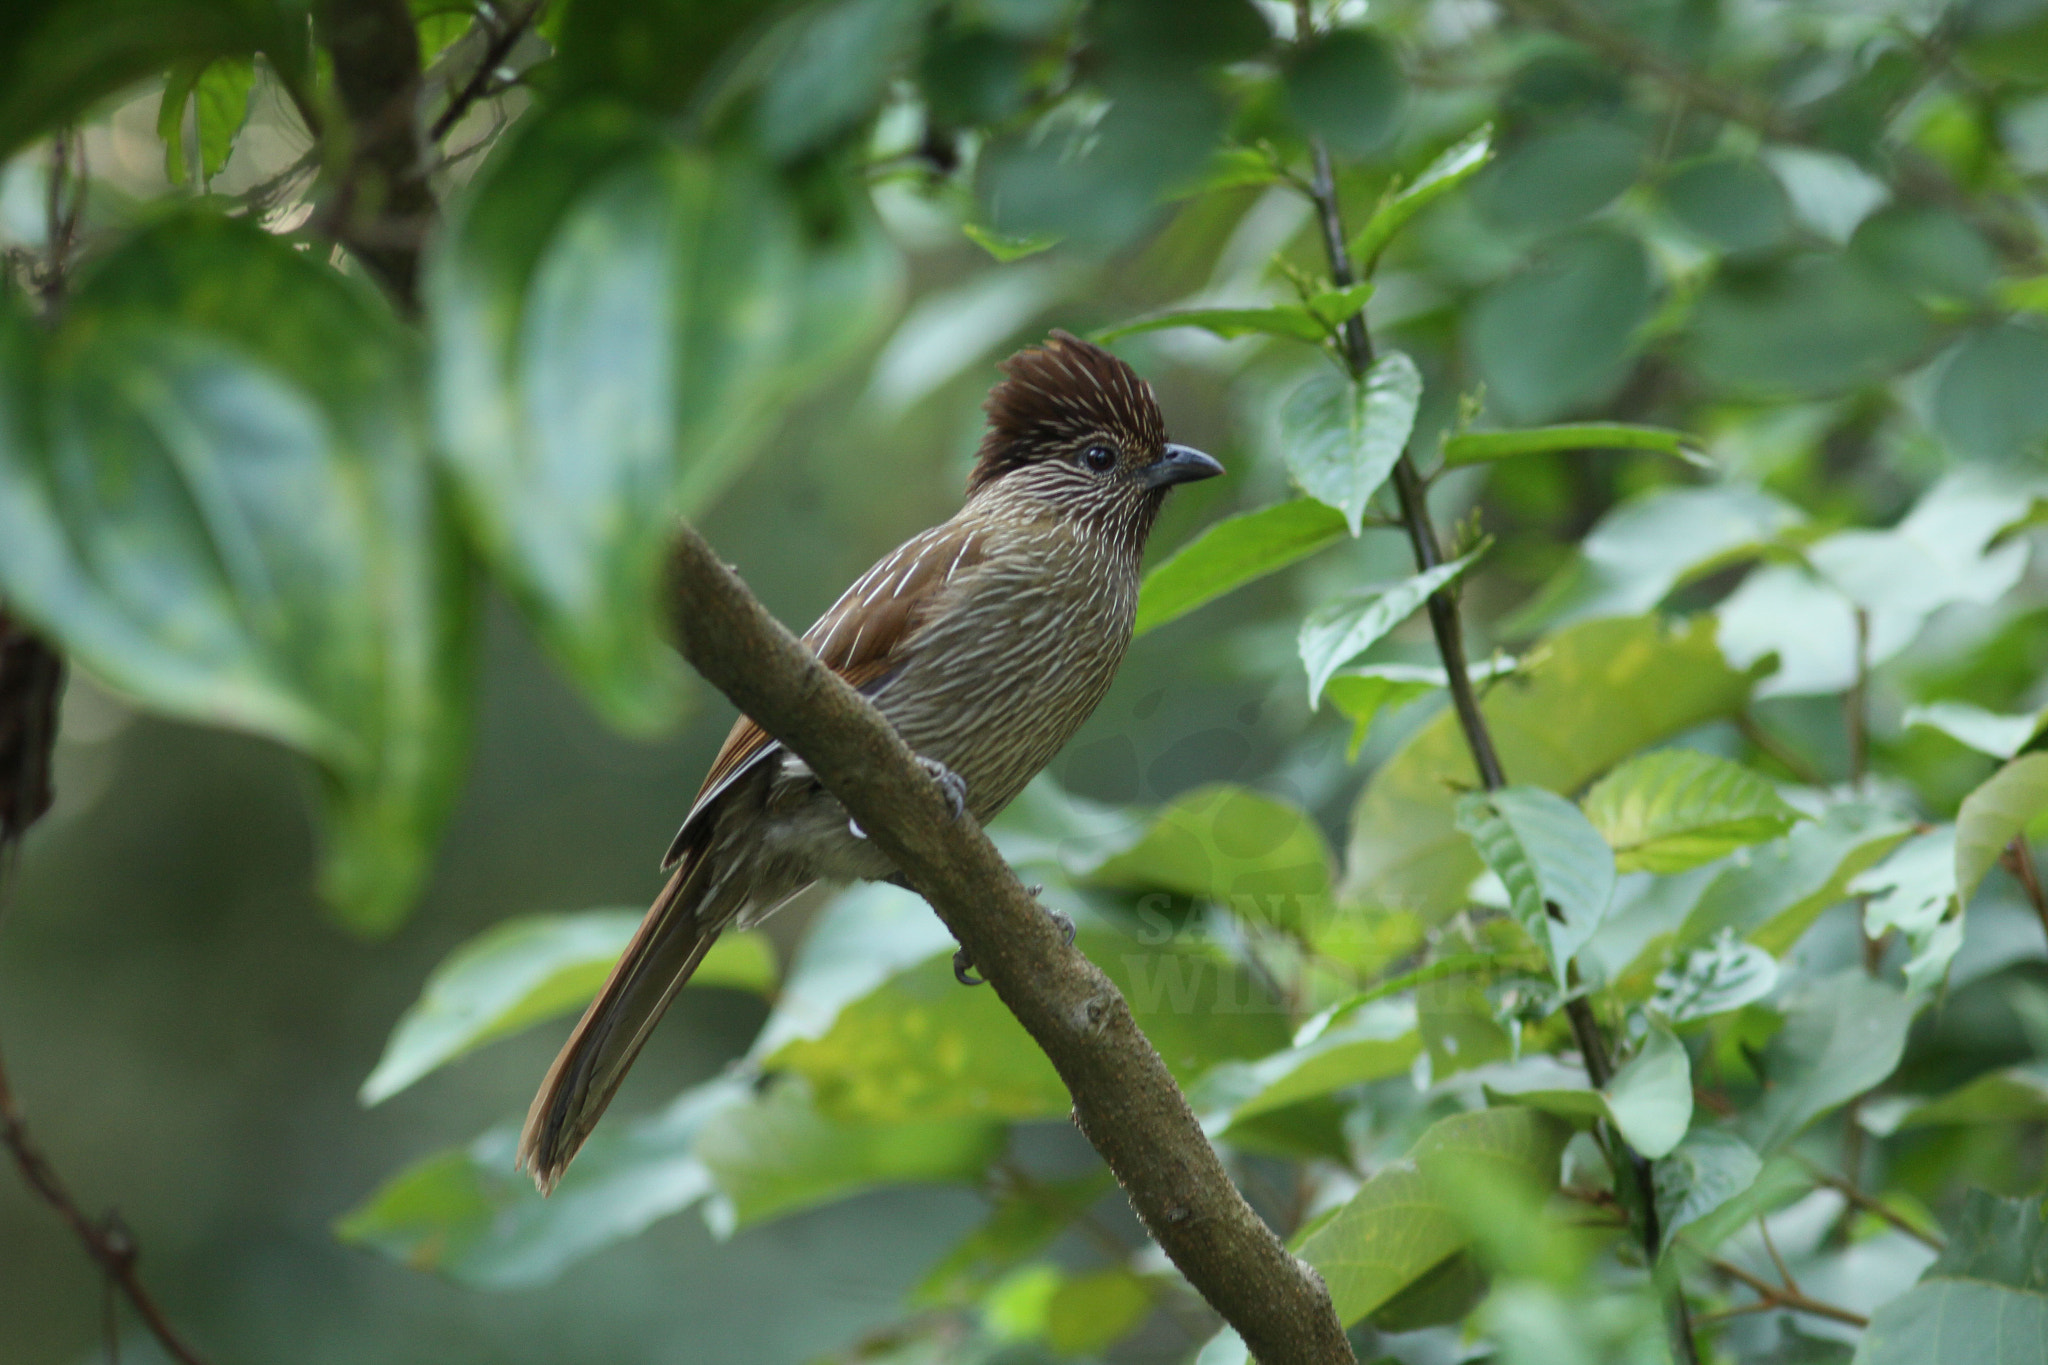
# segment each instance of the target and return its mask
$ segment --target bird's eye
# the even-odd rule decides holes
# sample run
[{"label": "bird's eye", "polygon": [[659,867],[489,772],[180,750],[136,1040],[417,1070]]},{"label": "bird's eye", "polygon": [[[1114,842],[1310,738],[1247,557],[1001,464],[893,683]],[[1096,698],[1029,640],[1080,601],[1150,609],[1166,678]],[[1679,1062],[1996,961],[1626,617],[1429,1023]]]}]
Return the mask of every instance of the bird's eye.
[{"label": "bird's eye", "polygon": [[1117,458],[1115,451],[1106,445],[1094,444],[1084,449],[1081,454],[1081,463],[1090,470],[1099,473],[1107,472],[1115,466]]}]

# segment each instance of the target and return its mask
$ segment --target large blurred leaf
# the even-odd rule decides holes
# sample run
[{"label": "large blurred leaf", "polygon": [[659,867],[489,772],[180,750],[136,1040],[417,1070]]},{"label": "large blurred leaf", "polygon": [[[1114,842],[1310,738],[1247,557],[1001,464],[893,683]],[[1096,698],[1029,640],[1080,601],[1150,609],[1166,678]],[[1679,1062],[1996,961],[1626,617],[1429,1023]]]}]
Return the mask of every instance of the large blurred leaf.
[{"label": "large blurred leaf", "polygon": [[1599,228],[1586,231],[1548,246],[1527,269],[1489,290],[1474,303],[1468,318],[1470,347],[1489,397],[1512,419],[1525,422],[1545,421],[1605,397],[1623,381],[1651,309],[1653,285],[1648,257],[1636,239]]},{"label": "large blurred leaf", "polygon": [[1689,438],[1682,432],[1663,428],[1607,422],[1591,422],[1509,430],[1461,431],[1445,437],[1442,454],[1445,467],[1507,459],[1526,454],[1573,450],[1614,449],[1655,451],[1695,461],[1700,457],[1687,455],[1686,444]]},{"label": "large blurred leaf", "polygon": [[1537,599],[1517,613],[1508,625],[1517,632],[1596,617],[1648,611],[1682,583],[1758,550],[1804,520],[1794,507],[1759,489],[1732,484],[1699,488],[1663,488],[1609,511],[1584,539],[1570,564],[1547,584]]},{"label": "large blurred leaf", "polygon": [[1422,1050],[1413,1002],[1384,999],[1365,1004],[1306,1041],[1254,1061],[1223,1063],[1206,1074],[1190,1098],[1209,1131],[1228,1137],[1230,1127],[1257,1116],[1355,1085],[1406,1073]]},{"label": "large blurred leaf", "polygon": [[727,1076],[685,1092],[662,1113],[630,1123],[617,1118],[597,1128],[550,1198],[542,1198],[529,1177],[514,1170],[517,1129],[494,1129],[468,1146],[424,1158],[391,1178],[367,1202],[339,1219],[334,1230],[343,1242],[374,1249],[417,1270],[433,1271],[478,1288],[519,1288],[553,1280],[565,1267],[699,1201],[712,1191],[711,1175],[693,1153],[697,1135],[714,1114],[749,1101],[746,1081]]},{"label": "large blurred leaf", "polygon": [[1533,231],[1554,231],[1589,216],[1619,196],[1635,180],[1645,150],[1641,134],[1608,120],[1587,119],[1548,129],[1500,151],[1499,157],[1474,184],[1471,198],[1487,217],[1509,228]]},{"label": "large blurred leaf", "polygon": [[1012,1185],[998,1198],[989,1215],[943,1258],[912,1292],[913,1302],[932,1306],[977,1298],[999,1273],[1046,1248],[1115,1184],[1107,1169],[1056,1182],[1029,1181]]},{"label": "large blurred leaf", "polygon": [[1987,1362],[1991,1365],[2015,1365],[2041,1359],[2048,1350],[2048,1225],[2044,1225],[2039,1197],[2006,1200],[1972,1189],[1946,1248],[1914,1289],[1876,1312],[1856,1354],[1857,1365],[1917,1365],[1921,1362]]},{"label": "large blurred leaf", "polygon": [[1434,1124],[1417,1141],[1407,1161],[1391,1165],[1366,1182],[1346,1205],[1303,1240],[1297,1252],[1325,1277],[1339,1318],[1348,1325],[1365,1317],[1461,1251],[1470,1240],[1465,1222],[1459,1217],[1438,1181],[1464,1178],[1477,1169],[1524,1190],[1546,1192],[1556,1187],[1560,1157],[1570,1129],[1554,1119],[1524,1107],[1506,1107],[1450,1116]]},{"label": "large blurred leaf", "polygon": [[909,48],[931,0],[835,0],[814,6],[795,20],[788,45],[766,82],[755,114],[763,147],[785,160],[802,154],[830,136],[842,133],[870,114],[880,102],[896,64]]},{"label": "large blurred leaf", "polygon": [[1399,582],[1346,594],[1312,611],[1303,622],[1296,646],[1308,675],[1310,705],[1318,705],[1324,687],[1338,669],[1390,632],[1434,594],[1462,574],[1487,548],[1483,544],[1461,558],[1441,564]]},{"label": "large blurred leaf", "polygon": [[1704,382],[1719,388],[1773,395],[1830,393],[1877,380],[1916,360],[1927,342],[1930,323],[1918,302],[1889,278],[1857,267],[1837,254],[1817,254],[1761,270],[1722,269],[1699,301],[1693,318],[1692,361]]},{"label": "large blurred leaf", "polygon": [[1544,948],[1556,980],[1563,985],[1572,957],[1597,929],[1613,896],[1617,864],[1612,850],[1577,807],[1561,797],[1537,787],[1515,786],[1465,796],[1457,803],[1456,826],[1470,837],[1480,857],[1508,888],[1512,912],[1532,941]]},{"label": "large blurred leaf", "polygon": [[723,1108],[709,1118],[697,1136],[694,1153],[710,1173],[717,1191],[705,1215],[720,1236],[781,1215],[839,1199],[884,1183],[975,1182],[1002,1152],[1007,1138],[1002,1124],[976,1119],[913,1119],[895,1122],[855,1123],[830,1117],[812,1103],[806,1084],[788,1077],[742,1103]]},{"label": "large blurred leaf", "polygon": [[428,464],[413,346],[377,299],[277,240],[235,222],[179,218],[141,235],[108,259],[71,302],[63,328],[46,340],[11,312],[0,318],[0,590],[98,677],[152,707],[195,722],[235,726],[282,741],[317,757],[328,780],[324,894],[350,925],[369,932],[391,928],[408,910],[455,792],[467,740],[471,611],[469,577]]},{"label": "large blurred leaf", "polygon": [[1666,749],[1638,756],[1608,774],[1588,792],[1583,802],[1588,819],[1614,849],[1619,871],[1677,872],[1715,860],[1735,849],[1781,837],[1801,818],[1762,776],[1731,761],[1688,749]]},{"label": "large blurred leaf", "polygon": [[1339,29],[1312,38],[1290,50],[1282,77],[1288,105],[1298,123],[1341,155],[1360,156],[1376,150],[1393,135],[1404,100],[1405,86],[1398,57],[1387,40],[1371,30]]},{"label": "large blurred leaf", "polygon": [[28,142],[76,120],[98,101],[175,65],[190,63],[195,68],[214,58],[263,52],[280,71],[300,72],[309,46],[304,39],[304,8],[277,0],[17,0],[0,26],[0,160],[7,159]]},{"label": "large blurred leaf", "polygon": [[1704,944],[1727,930],[1776,954],[1788,950],[1823,910],[1847,896],[1850,880],[1885,856],[1912,828],[1912,820],[1886,805],[1859,799],[1829,803],[1818,819],[1796,826],[1786,837],[1750,850],[1709,883],[1680,926],[1675,941],[1682,947]]},{"label": "large blurred leaf", "polygon": [[1315,818],[1298,806],[1243,787],[1217,783],[1198,788],[1161,807],[1136,842],[1088,871],[1087,879],[1097,884],[1135,889],[1163,889],[1228,905],[1246,920],[1305,931],[1314,929],[1331,907],[1332,856]]},{"label": "large blurred leaf", "polygon": [[1688,1135],[1655,1169],[1655,1199],[1659,1226],[1666,1245],[1679,1230],[1714,1211],[1752,1186],[1763,1167],[1755,1151],[1736,1137],[1717,1129],[1704,1129]]},{"label": "large blurred leaf", "polygon": [[1313,498],[1297,498],[1215,523],[1145,575],[1140,591],[1133,633],[1141,634],[1178,617],[1242,585],[1277,571],[1343,538],[1347,526],[1344,513]]},{"label": "large blurred leaf", "polygon": [[1758,1105],[1746,1115],[1745,1133],[1764,1154],[1789,1141],[1815,1119],[1881,1083],[1898,1065],[1915,1009],[1905,995],[1856,968],[1815,981],[1784,1001],[1786,1025],[1771,1041],[1759,1068],[1772,1084]]},{"label": "large blurred leaf", "polygon": [[[1491,688],[1482,705],[1509,778],[1554,791],[1576,791],[1630,753],[1740,707],[1749,689],[1748,677],[1727,667],[1715,645],[1713,622],[1704,619],[1674,628],[1648,616],[1587,622],[1551,636],[1512,678]],[[1344,898],[1442,918],[1466,904],[1466,889],[1481,870],[1480,860],[1452,823],[1456,788],[1479,785],[1454,714],[1436,717],[1373,774],[1353,811]]]},{"label": "large blurred leaf", "polygon": [[[1396,708],[1448,687],[1448,674],[1440,666],[1392,663],[1365,665],[1341,669],[1326,680],[1321,694],[1354,723],[1346,758],[1355,761],[1376,716],[1388,708]],[[1514,659],[1496,658],[1469,668],[1469,675],[1475,684],[1483,683],[1513,671],[1517,665]]]},{"label": "large blurred leaf", "polygon": [[439,433],[476,540],[550,651],[613,723],[643,730],[672,716],[680,668],[663,643],[656,610],[658,561],[674,516],[701,508],[763,438],[782,404],[872,336],[894,301],[901,265],[861,212],[849,210],[828,239],[816,240],[769,171],[737,152],[718,155],[668,141],[614,107],[578,106],[542,117],[497,155],[453,213],[427,270]]},{"label": "large blurred leaf", "polygon": [[1997,714],[1966,703],[1951,700],[1908,707],[1901,719],[1902,726],[1924,726],[1934,729],[1979,752],[2001,759],[2011,759],[2048,729],[2048,709],[2016,715]]},{"label": "large blurred leaf", "polygon": [[1969,334],[1948,357],[1934,392],[1934,419],[1938,430],[1955,452],[1970,459],[2040,465],[2043,439],[2048,437],[2048,389],[2039,382],[2048,369],[2048,334],[2019,321],[1987,326]]},{"label": "large blurred leaf", "polygon": [[[640,910],[618,910],[517,917],[503,921],[456,950],[430,974],[419,999],[398,1021],[378,1063],[361,1087],[359,1098],[366,1105],[378,1104],[432,1071],[492,1041],[585,1006],[596,993],[643,918]],[[723,985],[765,993],[775,984],[774,949],[761,933],[727,930],[713,946],[691,977],[691,986]]]},{"label": "large blurred leaf", "polygon": [[1661,187],[1665,207],[1687,230],[1723,252],[1740,253],[1761,251],[1780,245],[1789,238],[1793,227],[1791,205],[1782,185],[1770,169],[1755,159],[1716,157],[1695,162],[1673,173]]},{"label": "large blurred leaf", "polygon": [[[768,1069],[794,1071],[808,1079],[818,1110],[838,1120],[885,1122],[1044,1118],[1066,1113],[1072,1100],[1050,1063],[992,991],[963,989],[954,978],[951,939],[917,897],[882,885],[840,899],[808,941],[752,1054]],[[1145,943],[1105,929],[1084,928],[1077,942],[1123,991],[1138,1021],[1175,1073],[1185,1079],[1221,1060],[1262,1055],[1285,1044],[1286,1025],[1276,1000],[1221,952],[1194,939]]]},{"label": "large blurred leaf", "polygon": [[1371,499],[1400,459],[1413,428],[1422,390],[1421,376],[1410,358],[1397,350],[1380,357],[1356,385],[1341,375],[1322,370],[1305,380],[1280,410],[1280,435],[1290,473],[1307,494],[1342,512],[1355,537]]},{"label": "large blurred leaf", "polygon": [[1958,812],[1955,839],[1955,890],[1966,907],[1982,880],[2015,837],[2020,837],[2048,808],[2048,753],[2031,753],[2011,761],[1965,798]]}]

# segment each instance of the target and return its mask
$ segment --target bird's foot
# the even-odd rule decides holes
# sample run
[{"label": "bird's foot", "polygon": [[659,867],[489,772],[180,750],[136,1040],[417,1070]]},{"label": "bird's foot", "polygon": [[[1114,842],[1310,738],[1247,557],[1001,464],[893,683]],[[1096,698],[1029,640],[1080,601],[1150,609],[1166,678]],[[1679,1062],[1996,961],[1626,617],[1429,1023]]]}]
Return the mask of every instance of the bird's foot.
[{"label": "bird's foot", "polygon": [[[957,981],[966,986],[985,984],[985,978],[975,975],[973,963],[965,948],[959,948],[953,957],[953,970]],[[1077,931],[1074,921],[1065,913],[1049,907],[1041,906],[1061,936],[1063,946],[1071,947],[1075,941]],[[1035,901],[1040,897],[1044,887],[1035,883],[1025,888]]]},{"label": "bird's foot", "polygon": [[952,818],[958,820],[966,813],[968,790],[965,780],[939,760],[919,755],[916,760],[943,792],[947,799]]}]

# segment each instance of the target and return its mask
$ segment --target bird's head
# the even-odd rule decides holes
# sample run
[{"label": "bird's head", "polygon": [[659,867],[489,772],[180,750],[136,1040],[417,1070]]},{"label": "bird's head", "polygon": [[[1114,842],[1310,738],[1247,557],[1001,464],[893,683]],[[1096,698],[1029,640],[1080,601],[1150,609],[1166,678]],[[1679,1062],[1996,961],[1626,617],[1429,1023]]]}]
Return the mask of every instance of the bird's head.
[{"label": "bird's head", "polygon": [[1167,492],[1174,485],[1221,474],[1224,467],[1205,453],[1167,441],[1160,409],[1149,385],[1114,354],[1064,331],[1055,330],[1044,344],[1019,351],[999,366],[1005,375],[984,403],[989,425],[967,485],[967,495],[1040,506],[1056,515],[1077,517],[1103,530],[1130,535],[1141,545]]}]

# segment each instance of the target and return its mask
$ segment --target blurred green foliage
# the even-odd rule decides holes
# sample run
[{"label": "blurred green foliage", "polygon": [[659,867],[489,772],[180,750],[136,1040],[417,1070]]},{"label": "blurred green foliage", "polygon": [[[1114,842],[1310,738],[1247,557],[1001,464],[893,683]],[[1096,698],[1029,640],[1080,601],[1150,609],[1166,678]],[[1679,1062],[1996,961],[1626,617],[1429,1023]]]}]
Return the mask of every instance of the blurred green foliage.
[{"label": "blurred green foliage", "polygon": [[[478,1292],[523,1291],[682,1244],[630,1239],[688,1209],[722,1242],[677,1252],[707,1274],[851,1199],[889,1287],[858,1311],[825,1308],[799,1243],[774,1251],[725,1358],[943,1362],[1243,1360],[1062,1126],[1061,1084],[993,994],[958,987],[945,931],[912,895],[868,886],[721,948],[667,1032],[714,1033],[660,1104],[633,1090],[547,1202],[510,1171],[512,1127],[559,1020],[591,993],[634,920],[616,867],[621,831],[679,816],[689,774],[589,728],[537,658],[603,723],[640,740],[687,715],[693,762],[717,739],[660,636],[657,565],[672,517],[699,519],[772,603],[801,617],[897,539],[950,512],[992,358],[1054,324],[1112,341],[1158,388],[1177,436],[1221,453],[1236,478],[1184,494],[1164,522],[1124,683],[1072,749],[993,831],[1126,994],[1254,1203],[1327,1278],[1363,1360],[1600,1364],[1666,1358],[1666,1305],[1689,1302],[1703,1360],[1987,1363],[2048,1331],[2042,1142],[2048,1113],[2048,912],[2032,850],[2048,826],[2048,581],[2034,562],[2048,516],[2048,8],[2027,0],[1758,7],[1607,0],[1201,0],[667,0],[411,6],[424,75],[402,93],[444,213],[426,234],[418,318],[331,241],[359,181],[325,26],[291,0],[44,0],[1,33],[0,594],[82,670],[60,774],[74,801],[27,850],[20,917],[65,922],[75,887],[111,886],[65,972],[88,981],[129,945],[133,898],[156,897],[155,945],[198,938],[145,996],[205,998],[241,1032],[371,999],[348,1044],[313,1045],[275,1123],[326,1091],[393,1105],[368,1119],[328,1104],[301,1160],[354,1147],[356,1123],[427,1113],[293,1216],[394,1262],[375,1294],[430,1272]],[[288,885],[307,850],[221,836],[224,790],[197,782],[204,811],[95,808],[93,716],[136,730],[137,763],[183,752],[134,711],[256,735],[309,761],[323,900],[375,952],[287,914],[301,1000],[218,982],[263,966],[206,938],[217,881]],[[500,1341],[523,1359],[711,1358],[646,1273],[589,1310],[641,1324],[631,1346]],[[1506,786],[1482,787],[1419,608],[1452,593]],[[215,831],[198,880],[106,882],[72,828],[149,849],[192,827]],[[1443,560],[1417,564],[1391,475],[1410,462]],[[91,1325],[13,1336],[0,1314],[0,1355],[72,1360]],[[201,768],[277,773],[236,740],[189,738]],[[1566,1002],[1583,1002],[1617,1069],[1595,1086]],[[382,1339],[376,1358],[483,1359],[487,1350]],[[0,1022],[11,1044],[52,1012],[49,989]],[[85,1049],[47,1065],[82,1090],[107,1061]],[[239,1290],[211,1295],[208,1327],[234,1335]]]}]

